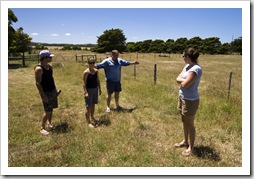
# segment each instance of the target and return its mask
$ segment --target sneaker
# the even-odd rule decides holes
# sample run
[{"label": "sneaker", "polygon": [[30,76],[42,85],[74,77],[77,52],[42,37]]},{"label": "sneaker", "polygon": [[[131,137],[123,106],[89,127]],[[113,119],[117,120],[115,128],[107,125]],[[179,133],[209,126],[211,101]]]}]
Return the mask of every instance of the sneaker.
[{"label": "sneaker", "polygon": [[61,92],[61,90],[58,90],[57,92],[57,96],[59,96]]},{"label": "sneaker", "polygon": [[50,133],[44,129],[40,129],[40,133],[44,135],[48,135]]},{"label": "sneaker", "polygon": [[106,110],[107,113],[111,112],[110,108],[108,106]]}]

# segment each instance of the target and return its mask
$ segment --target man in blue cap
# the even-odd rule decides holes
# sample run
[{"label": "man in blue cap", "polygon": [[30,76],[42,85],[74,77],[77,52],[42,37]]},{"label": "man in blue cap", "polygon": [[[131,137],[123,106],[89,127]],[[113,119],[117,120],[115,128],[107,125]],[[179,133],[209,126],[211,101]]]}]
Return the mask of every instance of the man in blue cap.
[{"label": "man in blue cap", "polygon": [[52,60],[53,54],[52,54],[47,50],[42,50],[39,54],[40,62],[35,68],[35,74],[36,86],[38,90],[41,97],[44,108],[44,113],[42,118],[42,122],[41,126],[40,133],[44,135],[48,135],[50,133],[45,129],[47,120],[48,122],[48,128],[51,129],[53,128],[52,121],[52,117],[53,109],[58,107],[58,105],[57,96],[60,94],[61,90],[57,91],[56,88],[53,76],[53,70],[51,65],[49,64]]}]

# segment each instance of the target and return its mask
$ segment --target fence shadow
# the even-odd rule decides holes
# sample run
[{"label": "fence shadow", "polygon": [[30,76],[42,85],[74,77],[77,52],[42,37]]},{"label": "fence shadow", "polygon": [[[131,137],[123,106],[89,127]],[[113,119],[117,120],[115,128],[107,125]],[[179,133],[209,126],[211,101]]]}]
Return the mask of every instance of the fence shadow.
[{"label": "fence shadow", "polygon": [[68,128],[68,124],[69,123],[65,122],[54,126],[52,130],[53,133],[67,133],[69,131]]},{"label": "fence shadow", "polygon": [[215,161],[220,161],[221,159],[218,153],[213,149],[208,146],[201,146],[203,145],[195,147],[194,148],[193,154],[200,158],[205,159],[207,159]]}]

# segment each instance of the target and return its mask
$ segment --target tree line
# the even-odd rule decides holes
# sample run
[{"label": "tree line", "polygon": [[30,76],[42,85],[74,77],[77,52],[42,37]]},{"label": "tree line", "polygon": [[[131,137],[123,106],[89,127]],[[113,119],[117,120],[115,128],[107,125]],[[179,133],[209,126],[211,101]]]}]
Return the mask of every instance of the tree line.
[{"label": "tree line", "polygon": [[105,30],[102,35],[97,37],[97,44],[63,44],[56,44],[40,43],[32,42],[32,38],[28,34],[24,33],[23,27],[21,27],[16,30],[11,25],[19,20],[15,15],[11,9],[8,9],[8,53],[22,53],[23,66],[25,62],[25,52],[31,52],[32,46],[36,46],[34,48],[39,50],[41,49],[45,49],[45,46],[63,46],[62,50],[82,50],[81,47],[89,47],[91,51],[101,53],[109,52],[113,49],[116,49],[120,52],[130,52],[153,53],[182,53],[184,49],[188,47],[192,47],[199,50],[202,54],[230,54],[234,53],[241,54],[242,52],[242,37],[235,39],[229,43],[221,43],[219,37],[211,37],[203,39],[197,36],[190,39],[184,38],[178,38],[177,40],[169,39],[165,41],[159,39],[153,40],[147,40],[135,42],[126,42],[127,39],[124,34],[123,30],[119,29],[113,29]]},{"label": "tree line", "polygon": [[235,53],[242,54],[242,37],[237,38],[230,43],[221,43],[219,37],[211,37],[203,39],[197,36],[190,39],[184,38],[178,38],[177,40],[169,39],[165,41],[159,39],[153,40],[147,40],[136,42],[126,42],[126,38],[123,32],[123,30],[119,29],[112,29],[104,31],[102,35],[98,37],[97,43],[97,47],[93,48],[93,51],[101,53],[111,51],[111,49],[117,49],[121,52],[127,51],[128,52],[157,53],[182,53],[184,49],[188,47],[192,47],[199,50],[202,54],[230,54]]}]

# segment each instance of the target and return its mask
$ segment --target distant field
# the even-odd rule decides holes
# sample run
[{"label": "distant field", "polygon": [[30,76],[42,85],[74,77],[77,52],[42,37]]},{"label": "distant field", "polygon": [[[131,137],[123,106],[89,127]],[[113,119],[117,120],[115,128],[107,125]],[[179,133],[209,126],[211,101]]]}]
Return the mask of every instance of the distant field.
[{"label": "distant field", "polygon": [[[182,124],[179,113],[176,108],[179,85],[174,80],[185,65],[179,53],[165,57],[159,57],[159,54],[121,54],[120,57],[132,61],[138,58],[140,65],[136,65],[136,75],[134,79],[134,66],[122,67],[122,86],[123,90],[120,96],[120,104],[127,109],[134,109],[124,112],[113,111],[110,115],[105,114],[106,98],[106,90],[103,70],[98,70],[103,92],[99,99],[99,103],[96,107],[95,117],[102,122],[98,128],[92,129],[87,127],[85,119],[85,110],[82,85],[82,73],[87,68],[86,64],[80,61],[76,62],[75,55],[81,52],[52,50],[55,55],[52,63],[54,67],[54,75],[57,88],[63,90],[59,98],[59,108],[54,111],[53,118],[53,123],[59,126],[59,130],[55,130],[48,136],[42,136],[39,131],[43,109],[35,83],[33,68],[38,63],[34,61],[27,62],[27,66],[8,70],[8,167],[15,167],[140,167],[242,167],[242,60],[240,55],[200,55],[199,62],[203,69],[203,74],[199,88],[200,98],[200,107],[195,119],[196,131],[195,154],[188,158],[181,156],[182,149],[174,149],[173,144],[182,140],[183,136]],[[233,72],[230,95],[228,100],[228,90],[229,74]],[[157,64],[157,81],[154,85],[154,64]],[[108,54],[99,54],[98,58],[104,59]],[[114,99],[111,104],[115,108]]]},{"label": "distant field", "polygon": [[[59,50],[63,48],[63,46],[44,46],[46,47],[50,50]],[[84,49],[90,50],[91,47],[81,47],[82,51]]]}]

